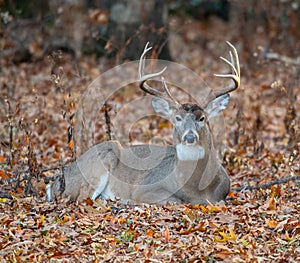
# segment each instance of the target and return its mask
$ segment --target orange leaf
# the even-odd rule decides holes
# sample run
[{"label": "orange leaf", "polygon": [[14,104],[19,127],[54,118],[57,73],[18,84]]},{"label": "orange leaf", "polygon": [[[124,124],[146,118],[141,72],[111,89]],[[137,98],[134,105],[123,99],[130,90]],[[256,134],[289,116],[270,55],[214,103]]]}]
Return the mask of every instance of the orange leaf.
[{"label": "orange leaf", "polygon": [[17,192],[19,195],[23,193],[23,187],[18,187],[17,190]]},{"label": "orange leaf", "polygon": [[0,170],[0,179],[6,179],[10,177],[6,174],[5,174],[3,170]]},{"label": "orange leaf", "polygon": [[90,199],[89,197],[84,200],[84,201],[87,205],[92,206],[94,202],[91,198]]},{"label": "orange leaf", "polygon": [[278,224],[278,222],[274,220],[267,220],[266,223],[267,226],[272,229],[276,228]]},{"label": "orange leaf", "polygon": [[276,206],[277,202],[276,199],[272,196],[269,201],[268,206],[268,210],[276,210],[277,206],[277,204]]},{"label": "orange leaf", "polygon": [[64,223],[69,221],[69,217],[66,215],[65,214],[62,220],[63,223],[64,221]]},{"label": "orange leaf", "polygon": [[166,242],[169,242],[170,240],[170,233],[168,227],[166,226],[164,231],[163,234],[164,237]]},{"label": "orange leaf", "polygon": [[227,195],[232,198],[235,197],[236,197],[236,193],[235,192],[231,192]]},{"label": "orange leaf", "polygon": [[75,102],[73,100],[70,104],[71,108],[74,109],[75,107]]},{"label": "orange leaf", "polygon": [[121,216],[119,219],[119,223],[122,224],[126,223],[128,221],[123,217]]},{"label": "orange leaf", "polygon": [[196,209],[201,209],[203,213],[208,213],[209,212],[207,208],[204,206],[202,205],[198,205],[198,204],[193,207]]},{"label": "orange leaf", "polygon": [[66,238],[63,234],[57,238],[57,240],[62,242],[66,240]]},{"label": "orange leaf", "polygon": [[0,163],[5,163],[6,159],[5,156],[0,156]]},{"label": "orange leaf", "polygon": [[16,231],[16,232],[20,233],[22,230],[22,229],[18,224]]},{"label": "orange leaf", "polygon": [[69,143],[69,147],[72,151],[74,147],[74,143],[72,138]]},{"label": "orange leaf", "polygon": [[151,237],[153,237],[154,231],[152,229],[148,229],[146,232],[146,236]]}]

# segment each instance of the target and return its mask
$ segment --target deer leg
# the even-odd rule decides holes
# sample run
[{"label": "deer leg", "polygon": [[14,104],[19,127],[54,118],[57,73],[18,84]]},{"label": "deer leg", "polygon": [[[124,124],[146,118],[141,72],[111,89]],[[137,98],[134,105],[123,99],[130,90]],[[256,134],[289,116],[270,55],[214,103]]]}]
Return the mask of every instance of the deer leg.
[{"label": "deer leg", "polygon": [[95,200],[101,193],[102,195],[102,193],[107,186],[108,182],[109,175],[108,171],[106,174],[102,175],[98,185],[95,190],[91,198],[93,200]]}]

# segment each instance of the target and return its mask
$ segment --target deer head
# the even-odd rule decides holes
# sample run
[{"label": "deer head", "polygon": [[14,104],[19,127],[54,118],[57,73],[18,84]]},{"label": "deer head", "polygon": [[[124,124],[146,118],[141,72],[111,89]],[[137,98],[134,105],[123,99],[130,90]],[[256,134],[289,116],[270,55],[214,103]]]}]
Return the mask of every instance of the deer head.
[{"label": "deer head", "polygon": [[[230,78],[232,81],[229,85],[222,89],[214,92],[214,98],[207,103],[204,107],[191,103],[179,103],[171,94],[163,77],[162,82],[164,89],[163,93],[151,87],[146,81],[163,74],[162,73],[167,69],[165,68],[159,72],[145,75],[144,73],[145,63],[145,54],[151,49],[147,43],[140,59],[139,70],[139,87],[148,94],[155,96],[152,100],[152,105],[155,112],[170,120],[173,125],[173,137],[174,143],[177,147],[177,154],[182,153],[184,149],[188,146],[189,151],[195,148],[203,154],[198,155],[198,157],[203,158],[206,149],[211,149],[212,145],[211,131],[208,124],[210,119],[222,113],[226,108],[229,102],[229,93],[240,87],[240,71],[238,55],[234,46],[229,42],[226,43],[231,47],[232,51],[229,52],[230,60],[223,57],[220,58],[230,66],[231,72],[230,74],[214,74],[218,77]],[[199,145],[202,148],[191,147]]]}]

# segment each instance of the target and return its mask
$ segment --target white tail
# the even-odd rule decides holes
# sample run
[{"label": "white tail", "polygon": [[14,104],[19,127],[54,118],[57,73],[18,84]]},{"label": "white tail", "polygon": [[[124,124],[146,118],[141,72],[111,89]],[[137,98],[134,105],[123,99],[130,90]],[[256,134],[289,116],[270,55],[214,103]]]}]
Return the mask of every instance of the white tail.
[{"label": "white tail", "polygon": [[139,70],[139,78],[140,88],[153,96],[152,105],[155,112],[169,119],[173,126],[173,146],[142,145],[123,147],[116,141],[108,141],[94,146],[85,153],[75,162],[65,168],[62,176],[57,178],[51,187],[46,188],[49,201],[61,196],[69,196],[73,200],[82,200],[88,197],[95,199],[99,196],[104,199],[113,199],[118,198],[123,201],[129,201],[149,203],[163,203],[167,202],[188,203],[200,203],[215,202],[225,199],[230,189],[230,181],[226,171],[216,156],[211,132],[208,123],[210,119],[218,115],[226,109],[229,101],[229,93],[240,86],[240,72],[238,56],[237,52],[233,45],[227,42],[231,48],[229,60],[222,58],[231,68],[231,74],[219,74],[215,76],[230,78],[233,82],[223,89],[215,92],[216,96],[203,108],[196,104],[188,103],[182,104],[173,98],[163,78],[162,83],[164,87],[164,92],[158,91],[150,86],[147,81],[162,74],[166,68],[157,73],[144,75],[145,55],[150,49],[147,44],[140,59]]}]

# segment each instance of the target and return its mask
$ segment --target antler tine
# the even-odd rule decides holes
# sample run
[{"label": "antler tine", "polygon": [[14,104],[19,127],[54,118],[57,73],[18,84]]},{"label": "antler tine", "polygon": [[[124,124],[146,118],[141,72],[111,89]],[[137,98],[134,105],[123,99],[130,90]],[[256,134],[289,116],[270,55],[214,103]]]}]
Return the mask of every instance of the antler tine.
[{"label": "antler tine", "polygon": [[139,83],[139,87],[144,91],[152,95],[160,97],[164,96],[164,93],[154,89],[151,87],[146,83],[147,81],[148,80],[161,75],[165,71],[167,67],[163,68],[160,72],[144,75],[145,63],[145,56],[148,51],[152,49],[152,47],[148,47],[149,43],[148,41],[145,46],[144,50],[140,58],[139,65],[138,74],[139,80],[138,78]]},{"label": "antler tine", "polygon": [[168,88],[165,80],[163,76],[162,78],[162,82],[164,86],[164,90],[165,90],[169,98],[178,106],[181,104],[176,100],[174,98],[171,94],[169,88]]},{"label": "antler tine", "polygon": [[239,59],[237,51],[235,47],[228,41],[227,40],[227,44],[231,47],[232,51],[229,51],[230,59],[230,61],[224,57],[220,57],[221,60],[225,62],[229,66],[231,70],[231,74],[214,74],[214,76],[228,78],[229,78],[234,81],[231,83],[226,87],[220,90],[214,92],[215,96],[218,97],[231,92],[237,89],[240,85],[240,70]]}]

